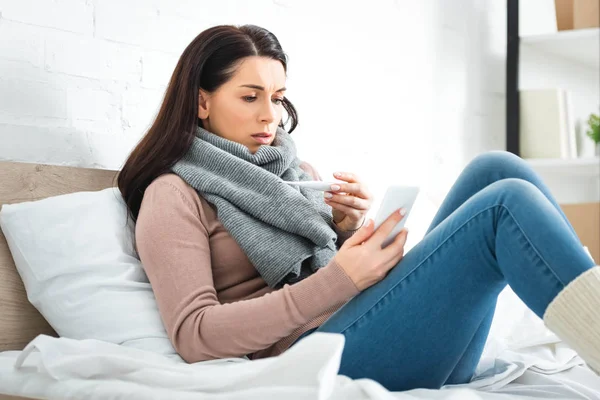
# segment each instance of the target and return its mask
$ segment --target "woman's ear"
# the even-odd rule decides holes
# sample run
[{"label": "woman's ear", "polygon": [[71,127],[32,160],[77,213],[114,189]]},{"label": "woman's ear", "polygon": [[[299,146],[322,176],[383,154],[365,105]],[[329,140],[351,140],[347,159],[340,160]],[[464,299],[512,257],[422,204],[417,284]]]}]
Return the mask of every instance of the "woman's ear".
[{"label": "woman's ear", "polygon": [[201,120],[205,120],[208,119],[209,115],[209,108],[208,93],[202,90],[199,90],[198,96],[198,116]]}]

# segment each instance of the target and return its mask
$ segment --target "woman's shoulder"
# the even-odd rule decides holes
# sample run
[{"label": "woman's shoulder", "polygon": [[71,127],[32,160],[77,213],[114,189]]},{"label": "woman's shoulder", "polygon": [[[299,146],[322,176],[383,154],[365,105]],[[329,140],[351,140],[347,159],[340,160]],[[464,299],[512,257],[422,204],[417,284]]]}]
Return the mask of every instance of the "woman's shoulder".
[{"label": "woman's shoulder", "polygon": [[148,188],[153,187],[159,186],[165,184],[172,186],[178,189],[187,191],[191,186],[184,181],[181,177],[174,173],[165,173],[158,176],[149,184]]},{"label": "woman's shoulder", "polygon": [[193,198],[197,193],[186,181],[176,174],[172,173],[166,173],[157,177],[148,185],[148,189],[156,190],[166,186],[177,190],[181,192],[186,195],[186,197],[190,196]]},{"label": "woman's shoulder", "polygon": [[187,204],[191,208],[196,212],[198,212],[200,207],[200,199],[198,193],[186,182],[179,176],[173,173],[166,173],[157,177],[150,183],[146,189],[145,195],[151,193],[160,197],[162,197],[176,194],[182,198]]}]

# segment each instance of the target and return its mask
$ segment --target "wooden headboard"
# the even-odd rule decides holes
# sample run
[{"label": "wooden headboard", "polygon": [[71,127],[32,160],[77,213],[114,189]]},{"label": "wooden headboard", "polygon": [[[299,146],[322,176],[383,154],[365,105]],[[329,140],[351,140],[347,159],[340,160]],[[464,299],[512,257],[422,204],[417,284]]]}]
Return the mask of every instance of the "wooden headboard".
[{"label": "wooden headboard", "polygon": [[[42,199],[48,197],[82,191],[94,191],[116,186],[117,171],[15,162],[0,162],[0,210],[2,205]],[[21,279],[17,271],[6,241],[0,228],[0,351],[13,350],[22,350],[24,346],[39,334],[57,335],[41,315],[29,302]]]}]

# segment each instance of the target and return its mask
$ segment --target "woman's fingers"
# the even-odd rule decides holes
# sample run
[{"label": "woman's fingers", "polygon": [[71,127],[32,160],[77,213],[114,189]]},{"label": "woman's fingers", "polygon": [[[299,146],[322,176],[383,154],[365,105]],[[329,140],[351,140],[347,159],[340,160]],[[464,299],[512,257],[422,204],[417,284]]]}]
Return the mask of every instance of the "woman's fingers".
[{"label": "woman's fingers", "polygon": [[362,227],[358,230],[349,238],[344,242],[344,246],[354,246],[359,245],[368,239],[373,234],[373,230],[374,224],[372,219],[368,219]]},{"label": "woman's fingers", "polygon": [[358,182],[362,180],[354,173],[348,172],[338,172],[334,173],[334,177],[341,179],[348,182]]},{"label": "woman's fingers", "polygon": [[369,241],[380,248],[385,240],[393,230],[397,224],[404,216],[400,212],[405,210],[401,209],[393,212],[378,228],[373,235]]},{"label": "woman's fingers", "polygon": [[336,190],[332,189],[332,192],[337,193],[348,193],[363,199],[368,199],[372,197],[370,193],[364,185],[358,182],[354,182],[350,183],[337,183],[337,185],[340,188]]},{"label": "woman's fingers", "polygon": [[[369,200],[358,197],[351,195],[331,194],[330,192],[325,192],[325,199],[326,203],[332,205],[337,204],[345,206],[348,209],[365,210],[369,210],[370,206]],[[332,195],[332,197],[327,197],[328,193]],[[339,210],[344,211],[344,208]]]},{"label": "woman's fingers", "polygon": [[403,228],[394,239],[392,243],[391,243],[383,249],[385,255],[394,261],[394,265],[401,259],[404,253],[404,247],[406,243],[408,232],[408,228]]},{"label": "woman's fingers", "polygon": [[356,220],[362,219],[361,218],[364,213],[360,210],[347,206],[337,203],[327,202],[331,207],[342,212],[346,215]]}]

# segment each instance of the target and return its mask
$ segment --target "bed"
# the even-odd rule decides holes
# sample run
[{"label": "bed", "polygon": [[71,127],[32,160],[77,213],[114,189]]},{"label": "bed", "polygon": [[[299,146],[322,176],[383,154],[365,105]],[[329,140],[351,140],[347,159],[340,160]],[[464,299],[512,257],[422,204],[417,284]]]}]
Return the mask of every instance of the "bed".
[{"label": "bed", "polygon": [[[71,398],[101,399],[114,398],[199,398],[257,399],[270,398],[303,399],[458,399],[518,399],[549,398],[600,399],[600,378],[588,369],[581,358],[544,327],[542,322],[522,304],[512,291],[506,289],[501,295],[489,339],[475,377],[470,384],[444,387],[440,390],[415,390],[393,394],[371,379],[352,380],[337,373],[344,342],[342,334],[311,334],[281,356],[256,361],[230,360],[185,364],[111,343],[60,338],[42,316],[29,302],[4,236],[0,230],[0,399]],[[0,206],[81,191],[96,191],[114,186],[116,171],[14,162],[0,162]]]}]

